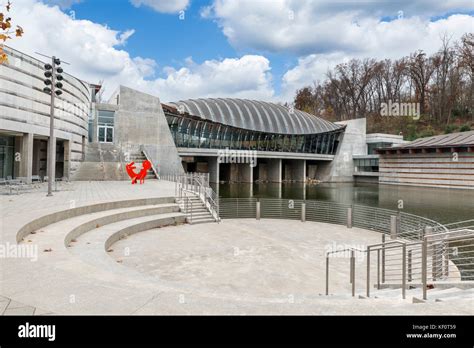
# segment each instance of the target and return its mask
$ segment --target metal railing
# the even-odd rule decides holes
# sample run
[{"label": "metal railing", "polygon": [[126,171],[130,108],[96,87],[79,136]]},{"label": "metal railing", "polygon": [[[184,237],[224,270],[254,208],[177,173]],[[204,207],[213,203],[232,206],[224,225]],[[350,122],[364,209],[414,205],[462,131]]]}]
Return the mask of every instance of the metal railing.
[{"label": "metal railing", "polygon": [[150,157],[148,152],[145,147],[146,146],[141,145],[140,148],[140,150],[148,161],[151,163],[151,168],[157,179],[160,179],[160,175],[156,167],[153,162],[152,158]]},{"label": "metal railing", "polygon": [[[220,222],[220,202],[219,198],[212,188],[209,185],[209,173],[186,173],[184,174],[174,174],[161,175],[160,179],[175,182],[175,196],[180,204],[180,206],[185,213],[189,216],[189,210],[192,214],[193,206],[192,197],[197,197],[208,211],[216,222]],[[187,201],[188,207],[184,206]],[[193,221],[191,216],[189,221]]]},{"label": "metal railing", "polygon": [[[354,253],[363,253],[367,259],[365,274],[366,278],[366,296],[370,296],[371,279],[375,279],[375,285],[379,290],[382,285],[401,288],[402,298],[406,298],[406,290],[411,287],[421,287],[424,300],[426,299],[428,285],[442,282],[474,280],[474,220],[445,225],[424,217],[392,210],[366,206],[314,200],[297,200],[262,198],[220,198],[221,215],[222,219],[243,218],[275,218],[322,222],[344,225],[349,228],[357,227],[382,233],[382,243],[369,245],[365,250],[347,249],[342,251],[351,251],[349,274],[350,283],[355,294],[355,270]],[[339,250],[328,252],[326,256],[326,293],[329,293],[329,258],[334,254],[343,252]],[[372,277],[375,271],[376,277]]]},{"label": "metal railing", "polygon": [[[297,200],[273,198],[220,198],[221,219],[246,218],[278,218],[331,223],[366,229],[389,234],[394,238],[409,234],[420,235],[425,226],[431,226],[434,233],[448,231],[445,227],[437,222],[423,217],[392,210],[360,205],[353,205],[344,203],[312,200]],[[396,224],[391,223],[396,220]]]}]

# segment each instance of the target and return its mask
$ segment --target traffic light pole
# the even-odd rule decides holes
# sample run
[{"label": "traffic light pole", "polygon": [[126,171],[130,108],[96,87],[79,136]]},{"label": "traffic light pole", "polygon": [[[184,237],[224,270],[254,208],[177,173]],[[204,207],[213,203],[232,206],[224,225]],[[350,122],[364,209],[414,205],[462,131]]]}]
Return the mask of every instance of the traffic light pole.
[{"label": "traffic light pole", "polygon": [[52,60],[51,93],[50,118],[50,133],[48,151],[48,163],[47,167],[48,181],[48,192],[47,196],[52,196],[53,181],[56,179],[52,176],[55,176],[55,149],[54,124],[55,102],[55,93],[56,67],[55,58],[53,55]]}]

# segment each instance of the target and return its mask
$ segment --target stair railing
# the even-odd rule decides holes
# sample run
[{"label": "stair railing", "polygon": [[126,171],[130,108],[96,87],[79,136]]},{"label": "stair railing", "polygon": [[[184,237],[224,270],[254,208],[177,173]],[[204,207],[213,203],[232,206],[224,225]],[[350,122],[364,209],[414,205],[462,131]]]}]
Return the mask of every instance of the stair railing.
[{"label": "stair railing", "polygon": [[[376,288],[380,289],[382,284],[390,286],[400,286],[402,298],[406,300],[406,289],[411,285],[416,287],[421,286],[423,300],[427,300],[427,291],[430,284],[444,283],[448,281],[459,282],[474,280],[474,239],[473,220],[468,221],[451,224],[455,229],[440,233],[433,233],[433,229],[429,226],[424,227],[424,233],[420,236],[420,240],[405,240],[399,239],[385,242],[385,233],[382,237],[382,243],[368,245],[365,250],[350,248],[329,252],[326,256],[326,296],[329,292],[329,255],[337,253],[351,251],[350,274],[349,278],[352,285],[352,295],[355,295],[355,273],[354,252],[366,252],[366,296],[371,297],[371,277],[374,267],[376,271]],[[377,254],[376,268],[372,259],[373,253]]]},{"label": "stair railing", "polygon": [[351,285],[352,295],[354,298],[356,289],[355,284],[355,253],[357,252],[362,253],[366,253],[367,251],[352,247],[351,247],[340,250],[328,251],[326,254],[326,283],[325,294],[329,296],[329,260],[331,256],[340,253],[350,251],[350,272],[349,281]]},{"label": "stair railing", "polygon": [[175,196],[181,199],[183,192],[188,192],[197,196],[216,222],[220,222],[220,218],[219,197],[209,185],[209,173],[186,173],[184,174],[170,174],[162,175],[161,179],[175,182]]},{"label": "stair railing", "polygon": [[140,148],[140,150],[148,161],[151,163],[151,168],[157,179],[160,179],[160,175],[155,166],[153,162],[153,161],[149,155],[147,151],[143,145],[141,145]]}]

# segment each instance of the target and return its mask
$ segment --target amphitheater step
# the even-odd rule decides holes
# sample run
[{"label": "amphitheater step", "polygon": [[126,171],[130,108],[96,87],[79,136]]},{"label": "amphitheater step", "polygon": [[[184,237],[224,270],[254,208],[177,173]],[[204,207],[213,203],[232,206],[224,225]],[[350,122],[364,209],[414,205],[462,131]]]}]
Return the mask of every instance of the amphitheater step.
[{"label": "amphitheater step", "polygon": [[[105,225],[87,232],[83,234],[72,243],[71,242],[68,250],[73,254],[81,259],[85,262],[105,270],[122,273],[129,273],[130,271],[122,267],[117,267],[117,262],[112,259],[107,253],[111,251],[115,242],[121,239],[127,238],[134,233],[155,229],[171,225],[180,224],[185,223],[185,216],[180,213],[172,212],[174,213],[165,213],[129,219]],[[126,251],[124,251],[124,256],[128,256]]]}]

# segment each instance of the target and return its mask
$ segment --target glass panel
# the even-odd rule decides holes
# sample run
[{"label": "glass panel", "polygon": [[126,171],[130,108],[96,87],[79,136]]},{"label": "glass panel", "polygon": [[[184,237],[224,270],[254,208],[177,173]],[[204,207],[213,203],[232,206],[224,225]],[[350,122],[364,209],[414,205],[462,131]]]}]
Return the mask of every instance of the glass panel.
[{"label": "glass panel", "polygon": [[102,125],[114,125],[114,111],[104,111],[99,110],[98,115],[98,123]]},{"label": "glass panel", "polygon": [[14,137],[0,137],[0,178],[4,178],[11,177],[13,178],[14,153]]},{"label": "glass panel", "polygon": [[113,142],[113,128],[109,127],[107,127],[106,130],[106,142]]},{"label": "glass panel", "polygon": [[99,127],[98,130],[98,141],[101,142],[105,142],[105,127]]}]

